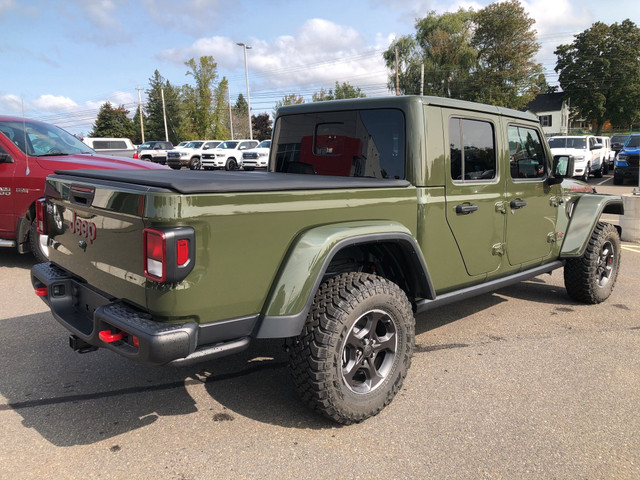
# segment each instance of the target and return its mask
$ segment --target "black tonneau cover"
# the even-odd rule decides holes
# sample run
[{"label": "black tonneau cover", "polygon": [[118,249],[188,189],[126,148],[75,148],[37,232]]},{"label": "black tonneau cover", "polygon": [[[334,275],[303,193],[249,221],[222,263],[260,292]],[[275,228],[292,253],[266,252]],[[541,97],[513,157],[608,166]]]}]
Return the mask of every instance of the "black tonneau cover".
[{"label": "black tonneau cover", "polygon": [[182,194],[269,191],[308,190],[408,187],[410,184],[407,180],[328,176],[272,172],[214,171],[170,170],[115,170],[79,169],[68,171],[55,171],[60,175],[100,180],[104,182],[115,182],[168,189]]}]

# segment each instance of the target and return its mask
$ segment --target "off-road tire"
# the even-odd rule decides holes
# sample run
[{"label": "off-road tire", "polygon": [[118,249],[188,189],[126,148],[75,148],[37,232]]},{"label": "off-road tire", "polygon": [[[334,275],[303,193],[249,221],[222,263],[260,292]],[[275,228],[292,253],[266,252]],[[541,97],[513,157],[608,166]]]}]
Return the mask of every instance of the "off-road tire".
[{"label": "off-road tire", "polygon": [[32,253],[35,258],[36,263],[43,263],[49,261],[48,256],[48,252],[44,248],[41,243],[41,235],[37,231],[37,222],[35,218],[31,223],[29,233],[29,246]]},{"label": "off-road tire", "polygon": [[[396,284],[376,275],[355,272],[345,273],[329,279],[321,285],[314,299],[305,325],[300,335],[287,341],[290,365],[295,385],[304,403],[313,410],[337,422],[345,425],[360,422],[379,413],[394,397],[401,387],[410,365],[414,346],[415,321],[410,303],[405,294]],[[372,378],[371,372],[381,375]]]},{"label": "off-road tire", "polygon": [[592,234],[585,251],[582,257],[568,259],[564,269],[564,279],[566,290],[572,299],[581,302],[591,304],[601,303],[609,297],[613,289],[619,272],[621,245],[619,236],[615,227],[608,223],[598,222]]}]

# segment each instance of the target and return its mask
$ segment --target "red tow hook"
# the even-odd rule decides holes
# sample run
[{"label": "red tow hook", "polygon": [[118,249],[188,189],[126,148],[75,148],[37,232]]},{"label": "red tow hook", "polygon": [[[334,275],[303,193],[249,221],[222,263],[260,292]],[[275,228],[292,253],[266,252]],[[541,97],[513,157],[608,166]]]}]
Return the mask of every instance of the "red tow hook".
[{"label": "red tow hook", "polygon": [[104,330],[99,332],[99,339],[104,342],[107,343],[111,343],[122,340],[123,338],[123,334],[122,332],[114,333],[110,330]]},{"label": "red tow hook", "polygon": [[38,287],[40,288],[35,288],[35,292],[37,296],[42,297],[46,297],[48,293],[47,287]]}]

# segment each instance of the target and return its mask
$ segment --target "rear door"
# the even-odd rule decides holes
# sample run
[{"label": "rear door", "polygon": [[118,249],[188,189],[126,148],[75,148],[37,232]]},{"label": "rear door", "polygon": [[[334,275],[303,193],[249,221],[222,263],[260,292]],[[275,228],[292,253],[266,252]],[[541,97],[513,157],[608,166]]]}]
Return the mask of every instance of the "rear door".
[{"label": "rear door", "polygon": [[487,120],[487,116],[466,112],[462,116],[458,111],[443,109],[443,122],[448,150],[448,170],[445,181],[446,195],[446,214],[448,222],[464,261],[467,272],[470,276],[482,275],[496,270],[500,267],[505,225],[504,215],[495,207],[504,200],[504,177],[498,167],[497,133],[500,129],[496,119]]},{"label": "rear door", "polygon": [[547,180],[549,172],[549,162],[540,131],[530,126],[513,123],[508,125],[507,129],[510,152],[510,170],[507,176],[507,191],[505,206],[507,220],[506,235],[506,251],[510,265],[517,265],[541,260],[550,255],[554,240],[560,195],[560,185],[550,186]]}]

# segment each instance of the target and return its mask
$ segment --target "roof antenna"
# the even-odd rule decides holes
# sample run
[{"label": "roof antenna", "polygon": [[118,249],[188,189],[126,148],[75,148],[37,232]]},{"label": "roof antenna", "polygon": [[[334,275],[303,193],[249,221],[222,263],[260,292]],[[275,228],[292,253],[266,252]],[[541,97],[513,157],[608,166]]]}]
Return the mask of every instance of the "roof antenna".
[{"label": "roof antenna", "polygon": [[26,158],[26,169],[25,173],[28,177],[30,175],[29,162],[29,157],[27,143],[26,122],[25,118],[24,109],[24,100],[25,99],[21,98],[22,107],[23,127],[24,143],[24,147]]}]

